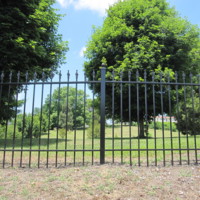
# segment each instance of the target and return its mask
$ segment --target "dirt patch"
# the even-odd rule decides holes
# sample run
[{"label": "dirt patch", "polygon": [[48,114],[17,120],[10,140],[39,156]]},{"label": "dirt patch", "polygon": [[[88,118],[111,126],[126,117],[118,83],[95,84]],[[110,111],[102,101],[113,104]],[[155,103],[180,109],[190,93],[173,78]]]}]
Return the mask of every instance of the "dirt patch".
[{"label": "dirt patch", "polygon": [[13,169],[0,169],[0,199],[3,200],[10,199],[21,200],[26,199],[43,200],[66,199],[73,200],[77,199],[96,200],[122,200],[145,199],[149,200],[164,199],[171,200],[184,199],[191,199],[196,200],[200,199],[200,189],[199,185],[200,181],[200,166],[187,166],[165,167],[132,167],[124,165],[104,165],[102,166],[72,167],[62,168],[40,169],[21,169],[17,168]]}]

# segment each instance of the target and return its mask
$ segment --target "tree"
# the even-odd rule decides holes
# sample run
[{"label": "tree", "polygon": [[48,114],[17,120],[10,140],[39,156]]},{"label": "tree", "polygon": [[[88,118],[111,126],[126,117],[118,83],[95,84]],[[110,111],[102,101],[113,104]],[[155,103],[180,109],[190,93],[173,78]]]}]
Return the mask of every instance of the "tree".
[{"label": "tree", "polygon": [[[63,42],[61,36],[57,33],[58,23],[62,15],[56,13],[56,10],[51,7],[55,0],[32,0],[28,1],[24,0],[19,1],[7,0],[8,1],[0,0],[0,44],[0,71],[3,72],[1,78],[0,82],[6,82],[13,81],[11,82],[22,81],[28,81],[33,80],[35,71],[37,74],[37,79],[42,79],[42,72],[45,72],[46,76],[45,78],[48,78],[52,72],[56,72],[56,70],[65,58],[65,53],[68,49],[67,46],[67,42]],[[9,119],[12,115],[13,107],[15,107],[14,100],[14,95],[22,89],[22,87],[11,86],[9,90],[9,86],[0,86],[0,109],[5,115],[1,114],[0,123],[4,120]],[[8,76],[12,70],[13,76]],[[18,71],[22,72],[17,76],[17,73]],[[28,76],[26,75],[26,71],[28,71]],[[8,98],[8,90],[10,94]],[[7,105],[9,101],[10,106]]]},{"label": "tree", "polygon": [[[155,81],[165,80],[169,77],[173,80],[175,71],[185,71],[185,73],[191,72],[195,73],[200,71],[200,47],[199,28],[179,16],[175,9],[170,7],[165,0],[126,0],[120,1],[109,8],[102,27],[96,28],[87,45],[87,49],[85,53],[86,60],[84,67],[87,77],[92,81],[92,71],[96,71],[96,78],[100,78],[100,69],[102,62],[106,63],[106,77],[108,80],[112,79],[112,71],[116,73],[115,80],[120,80],[119,72],[124,72],[122,78],[128,80],[128,71],[132,72],[131,79],[137,80],[136,73],[137,69],[139,73],[138,80],[145,80],[143,74],[146,69],[147,75],[146,79],[151,81],[152,79],[150,72],[155,71]],[[152,87],[147,85],[148,103],[148,116],[145,116],[145,110],[144,85],[140,89],[140,96],[139,101],[140,107],[139,111],[140,137],[144,137],[144,120],[151,121],[151,116],[154,116],[152,105],[153,98],[152,93]],[[120,119],[120,86],[115,85],[115,119]],[[112,101],[110,97],[112,89],[108,84],[106,91],[107,99],[106,112],[108,117],[112,117]],[[137,107],[136,96],[132,95],[131,120],[137,122]],[[124,85],[123,92],[124,90],[123,102],[128,105],[128,86]],[[129,121],[128,109],[126,106],[123,110],[123,121]],[[160,105],[159,104],[160,100],[156,99],[156,114],[161,113]],[[131,95],[136,93],[136,86],[131,85]],[[100,88],[94,86],[94,93],[99,94]],[[155,86],[158,92],[161,86]],[[159,73],[162,73],[162,77],[160,77]],[[172,97],[172,107],[174,104]],[[171,90],[173,96],[173,87]],[[164,97],[163,101],[167,101]],[[165,112],[168,112],[167,107]]]},{"label": "tree", "polygon": [[175,117],[176,117],[177,121],[177,128],[182,134],[187,135],[185,134],[191,135],[195,135],[200,134],[200,119],[199,121],[200,115],[200,99],[198,94],[196,94],[195,97],[190,98],[192,97],[187,98],[187,101],[183,101],[178,104],[176,108],[177,110]]},{"label": "tree", "polygon": [[84,127],[84,123],[88,124],[90,120],[89,104],[88,99],[84,103],[84,99],[88,98],[88,97],[84,92],[83,90],[76,90],[76,88],[70,87],[61,87],[63,88],[58,89],[60,88],[55,89],[51,97],[51,102],[50,100],[50,96],[49,94],[45,100],[44,109],[44,114],[48,116],[50,115],[50,117],[51,129],[56,128],[65,128],[68,130],[72,130],[75,128],[79,128]]}]

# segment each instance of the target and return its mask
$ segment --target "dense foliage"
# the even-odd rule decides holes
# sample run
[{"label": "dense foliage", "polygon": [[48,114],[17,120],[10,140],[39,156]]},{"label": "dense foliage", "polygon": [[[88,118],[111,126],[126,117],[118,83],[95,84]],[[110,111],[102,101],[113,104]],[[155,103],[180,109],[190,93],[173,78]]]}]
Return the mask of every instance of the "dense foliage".
[{"label": "dense foliage", "polygon": [[[120,80],[119,72],[124,72],[121,78],[128,81],[128,71],[132,71],[131,80],[136,80],[136,69],[139,73],[138,80],[145,80],[143,73],[145,69],[147,72],[146,80],[152,81],[151,72],[155,72],[154,80],[157,81],[170,79],[174,81],[174,71],[194,72],[193,73],[199,72],[200,68],[200,45],[199,28],[186,20],[181,18],[177,13],[174,8],[170,8],[166,0],[125,0],[117,3],[109,8],[107,16],[104,21],[103,26],[95,29],[93,34],[87,46],[86,55],[87,60],[84,66],[87,76],[91,81],[93,69],[96,73],[98,79],[100,75],[100,68],[103,62],[107,64],[106,79],[112,79],[111,71],[114,71],[116,75],[114,79]],[[152,86],[147,86],[148,101],[148,115],[145,119],[145,93],[144,84],[140,88],[140,99],[139,118],[141,127],[140,130],[143,130],[143,124],[144,120],[151,120],[151,116],[161,113],[160,98],[158,94],[161,86],[155,85],[156,99],[156,113],[153,113],[152,103],[153,99],[152,92]],[[131,89],[132,98],[131,117],[131,121],[137,121],[137,109],[136,86],[133,85]],[[115,86],[115,119],[120,119],[120,84]],[[123,101],[125,106],[123,108],[123,121],[130,121],[129,117],[127,105],[128,105],[128,86],[124,85],[123,92],[124,90]],[[107,85],[106,92],[107,90],[106,110],[108,118],[112,116],[112,100],[110,96],[112,88]],[[175,104],[173,88],[171,88],[172,108]],[[96,87],[93,91],[99,95],[100,88]],[[164,106],[169,101],[164,96],[163,101]],[[169,106],[166,106],[164,112],[168,113]],[[145,134],[141,132],[141,138]],[[167,89],[163,86],[163,91]]]},{"label": "dense foliage", "polygon": [[[50,128],[52,129],[57,127],[60,128],[66,128],[67,130],[71,130],[75,128],[79,128],[84,127],[85,124],[89,124],[89,122],[91,119],[90,107],[89,98],[87,101],[88,96],[84,94],[84,90],[79,90],[75,88],[71,87],[61,87],[63,88],[59,88],[55,89],[50,99],[50,95],[46,98],[44,106],[44,114],[47,116],[51,115],[50,116]],[[85,98],[85,103],[84,101]]]},{"label": "dense foliage", "polygon": [[[0,77],[0,82],[4,82],[13,81],[11,82],[19,81],[32,80],[35,72],[37,73],[37,78],[42,79],[42,73],[44,70],[47,79],[51,72],[55,72],[58,67],[65,59],[65,53],[67,50],[67,42],[63,42],[61,36],[57,32],[58,22],[62,15],[57,14],[55,9],[52,8],[52,4],[56,1],[52,0],[30,0],[28,1],[24,0],[18,1],[8,0],[6,1],[0,0],[0,67],[0,72],[3,72]],[[1,97],[0,106],[1,111],[0,122],[1,124],[5,120],[10,118],[13,114],[13,107],[15,107],[14,95],[23,88],[14,86],[10,87],[5,85],[0,88],[0,93]],[[10,71],[13,71],[13,76],[9,76]],[[26,77],[26,71],[30,74]],[[22,73],[17,75],[18,70]]]},{"label": "dense foliage", "polygon": [[175,117],[176,115],[177,123],[177,128],[181,133],[185,135],[187,134],[191,135],[195,135],[200,134],[200,98],[198,97],[191,98],[191,97],[186,100],[188,101],[183,101],[178,104],[176,108],[177,111]]}]

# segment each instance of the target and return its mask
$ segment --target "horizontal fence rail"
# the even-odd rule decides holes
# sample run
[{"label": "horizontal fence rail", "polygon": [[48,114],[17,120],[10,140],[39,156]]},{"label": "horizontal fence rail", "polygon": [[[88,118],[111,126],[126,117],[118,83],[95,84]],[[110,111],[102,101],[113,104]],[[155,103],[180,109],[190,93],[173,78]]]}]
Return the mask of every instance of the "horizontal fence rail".
[{"label": "horizontal fence rail", "polygon": [[135,166],[146,166],[194,164],[199,164],[200,140],[200,76],[189,75],[174,73],[168,74],[155,72],[151,73],[135,71],[121,72],[110,72],[103,66],[98,73],[93,72],[87,80],[86,75],[80,77],[77,71],[73,80],[69,71],[65,76],[60,73],[56,76],[44,73],[38,74],[6,73],[2,72],[0,76],[0,164],[2,168],[15,166],[24,167],[59,167],[71,165],[80,165],[114,163],[129,164]]}]

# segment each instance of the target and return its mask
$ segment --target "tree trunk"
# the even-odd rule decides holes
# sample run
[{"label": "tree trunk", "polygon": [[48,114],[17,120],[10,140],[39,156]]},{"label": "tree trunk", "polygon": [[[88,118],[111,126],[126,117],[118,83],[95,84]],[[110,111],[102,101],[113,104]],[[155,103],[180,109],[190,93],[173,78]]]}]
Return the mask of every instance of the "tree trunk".
[{"label": "tree trunk", "polygon": [[144,124],[144,120],[140,120],[139,123],[139,133],[138,137],[141,138],[145,138]]}]

